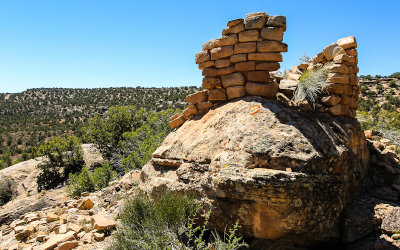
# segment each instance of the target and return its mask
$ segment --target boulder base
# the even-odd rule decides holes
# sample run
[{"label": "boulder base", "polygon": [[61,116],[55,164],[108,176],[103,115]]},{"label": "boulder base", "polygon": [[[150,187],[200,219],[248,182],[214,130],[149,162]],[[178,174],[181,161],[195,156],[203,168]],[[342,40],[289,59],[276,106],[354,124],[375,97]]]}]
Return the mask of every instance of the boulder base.
[{"label": "boulder base", "polygon": [[[242,98],[213,109],[198,119],[188,121],[181,127],[169,135],[153,155],[154,159],[145,165],[141,174],[140,188],[152,196],[157,196],[161,191],[170,190],[181,192],[193,191],[201,196],[206,208],[213,209],[209,225],[221,231],[238,221],[240,225],[240,232],[243,236],[264,239],[294,241],[300,245],[327,243],[338,240],[340,236],[340,217],[344,208],[352,198],[361,192],[367,183],[369,154],[364,134],[357,120],[343,117],[326,117],[315,114],[306,115],[282,104],[256,97]],[[172,159],[179,164],[173,166],[159,165],[155,159]]]}]

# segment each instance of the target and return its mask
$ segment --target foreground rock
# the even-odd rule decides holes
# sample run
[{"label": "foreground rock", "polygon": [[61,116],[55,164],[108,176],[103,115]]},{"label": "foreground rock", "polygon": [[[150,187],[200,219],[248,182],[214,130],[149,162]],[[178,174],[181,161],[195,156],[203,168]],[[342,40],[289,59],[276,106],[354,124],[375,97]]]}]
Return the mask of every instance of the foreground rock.
[{"label": "foreground rock", "polygon": [[243,235],[260,239],[278,239],[290,241],[296,241],[299,245],[329,242],[340,239],[340,217],[343,210],[350,200],[362,191],[368,181],[368,165],[369,155],[366,140],[358,122],[349,118],[334,118],[302,113],[280,104],[257,97],[247,97],[211,110],[199,119],[188,121],[179,129],[171,133],[153,155],[154,159],[144,166],[141,178],[140,188],[153,196],[166,189],[181,191],[194,191],[201,195],[206,205],[213,210],[210,224],[221,231],[238,220]]}]

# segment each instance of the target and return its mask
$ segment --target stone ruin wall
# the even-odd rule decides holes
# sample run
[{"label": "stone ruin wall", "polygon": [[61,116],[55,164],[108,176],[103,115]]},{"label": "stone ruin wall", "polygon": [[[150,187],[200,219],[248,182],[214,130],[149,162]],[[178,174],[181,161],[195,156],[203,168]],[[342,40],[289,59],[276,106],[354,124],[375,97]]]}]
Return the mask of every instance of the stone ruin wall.
[{"label": "stone ruin wall", "polygon": [[[279,62],[283,62],[281,52],[288,52],[288,44],[282,43],[283,35],[286,30],[286,16],[269,16],[266,12],[248,13],[245,19],[237,19],[229,21],[226,28],[222,31],[222,37],[203,43],[203,50],[196,55],[196,63],[204,76],[202,86],[204,90],[187,96],[188,107],[182,113],[178,113],[171,117],[170,126],[174,128],[181,126],[185,121],[191,119],[196,115],[203,114],[215,106],[227,101],[247,96],[261,96],[268,99],[272,99],[287,103],[291,106],[298,106],[301,110],[328,113],[335,116],[342,116],[355,117],[360,87],[357,78],[358,69],[357,64],[357,44],[354,37],[347,37],[339,40],[335,43],[328,46],[320,53],[309,61],[296,66],[287,74],[287,79],[282,79],[276,72],[280,67]],[[320,105],[314,109],[306,108],[300,103],[296,103],[290,100],[302,74],[307,70],[312,70],[325,65],[327,70],[327,79],[319,101]],[[288,88],[283,87],[288,85],[287,81],[291,81]],[[277,97],[278,91],[281,98]]]}]

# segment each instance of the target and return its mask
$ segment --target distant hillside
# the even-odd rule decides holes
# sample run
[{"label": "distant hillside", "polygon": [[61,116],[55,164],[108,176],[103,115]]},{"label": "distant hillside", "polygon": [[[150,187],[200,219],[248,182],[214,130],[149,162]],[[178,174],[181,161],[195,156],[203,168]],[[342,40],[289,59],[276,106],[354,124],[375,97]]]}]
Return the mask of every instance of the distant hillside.
[{"label": "distant hillside", "polygon": [[188,94],[198,91],[198,87],[154,88],[147,88],[137,87],[135,88],[113,88],[79,89],[49,88],[29,89],[21,93],[11,94],[0,94],[0,168],[4,167],[16,162],[28,159],[31,148],[40,144],[52,137],[64,134],[74,134],[79,136],[79,129],[86,120],[96,114],[103,114],[110,107],[118,105],[133,105],[156,111],[164,110],[170,108],[178,108],[182,109],[186,104],[185,99]]}]

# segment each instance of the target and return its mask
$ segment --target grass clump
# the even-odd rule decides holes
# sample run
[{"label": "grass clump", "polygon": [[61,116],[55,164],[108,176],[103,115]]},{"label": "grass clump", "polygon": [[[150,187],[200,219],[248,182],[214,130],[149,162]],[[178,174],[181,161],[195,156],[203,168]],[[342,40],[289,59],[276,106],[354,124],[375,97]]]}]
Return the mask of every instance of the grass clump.
[{"label": "grass clump", "polygon": [[326,84],[327,74],[326,66],[319,68],[305,71],[303,75],[300,77],[298,85],[294,93],[293,100],[299,102],[306,100],[311,106],[315,108],[316,103],[318,102],[318,98],[322,92],[324,85]]},{"label": "grass clump", "polygon": [[8,177],[4,176],[1,176],[0,179],[0,206],[4,205],[5,204],[10,201],[13,196],[13,189],[14,183],[12,179]]},{"label": "grass clump", "polygon": [[227,236],[223,238],[215,236],[213,242],[207,242],[203,239],[205,234],[208,229],[206,228],[209,216],[206,217],[206,222],[201,226],[195,226],[194,219],[198,213],[200,208],[192,195],[172,193],[164,193],[157,201],[152,201],[144,195],[140,195],[128,201],[120,215],[121,225],[114,237],[112,242],[108,249],[118,250],[121,249],[147,249],[151,250],[178,249],[237,249],[242,246],[246,246],[246,244],[240,242],[241,238],[235,236],[237,226],[234,227]]},{"label": "grass clump", "polygon": [[84,165],[81,172],[75,174],[71,173],[69,177],[69,184],[67,188],[68,193],[72,196],[78,196],[85,192],[93,192],[101,189],[108,186],[108,184],[116,175],[116,173],[108,162],[101,165],[101,167],[97,168],[94,172],[90,172]]}]

